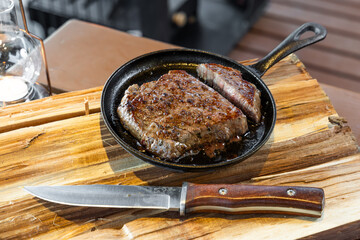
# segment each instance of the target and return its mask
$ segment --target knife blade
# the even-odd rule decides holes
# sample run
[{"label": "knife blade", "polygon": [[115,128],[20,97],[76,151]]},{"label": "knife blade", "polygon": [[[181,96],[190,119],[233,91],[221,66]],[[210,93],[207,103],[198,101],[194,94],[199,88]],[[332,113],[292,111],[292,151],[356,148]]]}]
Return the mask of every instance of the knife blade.
[{"label": "knife blade", "polygon": [[182,187],[144,186],[116,185],[86,185],[64,186],[25,186],[24,189],[33,195],[44,200],[60,204],[91,207],[132,208],[158,209],[166,211],[179,211],[181,215],[194,212],[213,212],[233,214],[264,213],[286,214],[321,218],[325,203],[325,198],[323,189],[318,188],[294,186],[270,186],[235,184],[197,184],[184,182]]}]

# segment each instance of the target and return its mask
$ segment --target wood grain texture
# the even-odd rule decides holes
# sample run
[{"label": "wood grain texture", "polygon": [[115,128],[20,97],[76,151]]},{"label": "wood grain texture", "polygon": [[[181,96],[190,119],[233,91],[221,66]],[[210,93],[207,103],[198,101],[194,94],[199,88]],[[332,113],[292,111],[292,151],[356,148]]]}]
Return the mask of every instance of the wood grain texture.
[{"label": "wood grain texture", "polygon": [[[162,235],[166,239],[296,239],[320,233],[324,236],[329,237],[325,233],[339,226],[345,229],[348,223],[350,231],[352,226],[356,226],[356,220],[360,211],[358,204],[360,193],[356,189],[360,181],[360,175],[357,169],[360,165],[360,155],[357,154],[312,167],[280,174],[276,174],[252,179],[245,182],[257,185],[270,184],[282,186],[294,185],[322,187],[325,191],[326,203],[323,217],[316,220],[306,217],[275,216],[270,214],[261,215],[255,214],[241,215],[228,215],[204,213],[179,219],[172,214],[160,214],[148,217],[142,217],[127,223],[121,229],[115,230],[110,226],[103,225],[93,232],[89,232],[73,239],[91,239],[97,236],[111,239],[115,236],[124,239],[159,239]],[[353,232],[342,231],[340,236],[344,239],[353,239],[348,237],[354,236]]]},{"label": "wood grain texture", "polygon": [[360,141],[360,121],[359,123],[360,115],[360,111],[354,111],[354,109],[360,109],[360,93],[358,92],[349,91],[344,89],[340,89],[331,85],[321,84],[321,86],[324,90],[331,100],[331,102],[337,111],[339,115],[344,116],[348,122],[358,142]]},{"label": "wood grain texture", "polygon": [[[350,129],[337,114],[326,95],[315,80],[306,72],[304,66],[294,54],[274,66],[264,77],[277,103],[278,117],[274,131],[268,142],[253,156],[238,164],[211,172],[191,173],[180,173],[153,166],[133,157],[118,145],[105,126],[99,112],[99,100],[101,93],[101,88],[63,94],[44,99],[0,109],[1,132],[0,139],[0,239],[67,239],[75,237],[79,239],[103,238],[144,239],[188,239],[192,238],[211,239],[232,239],[241,237],[258,238],[260,232],[263,238],[278,237],[280,233],[285,238],[296,238],[323,231],[358,220],[360,214],[359,199],[360,155],[354,155],[358,150],[358,145]],[[47,202],[33,197],[20,188],[26,185],[52,185],[107,184],[181,186],[183,181],[198,183],[246,183],[264,185],[294,185],[325,188],[326,205],[323,217],[318,220],[301,217],[286,217],[271,215],[246,215],[198,214],[180,219],[178,213],[162,213],[150,210],[71,207]],[[89,99],[89,115],[85,114],[84,99]],[[340,210],[346,218],[339,217]]]},{"label": "wood grain texture", "polygon": [[0,109],[0,133],[1,133],[20,128],[39,125],[46,123],[74,117],[81,116],[86,114],[86,101],[89,107],[89,113],[98,113],[100,110],[100,100],[102,87],[79,91],[66,93],[60,95],[56,95],[50,98],[46,98],[31,102],[20,104],[7,106]]}]

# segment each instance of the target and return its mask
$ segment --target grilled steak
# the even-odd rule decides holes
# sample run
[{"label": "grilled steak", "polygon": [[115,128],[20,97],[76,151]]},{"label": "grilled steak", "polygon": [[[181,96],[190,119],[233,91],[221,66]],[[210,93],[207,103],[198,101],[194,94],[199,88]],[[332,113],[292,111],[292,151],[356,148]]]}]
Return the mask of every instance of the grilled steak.
[{"label": "grilled steak", "polygon": [[261,102],[260,97],[260,91],[252,84],[242,79],[242,75],[240,71],[227,67],[217,64],[201,64],[197,67],[197,71],[200,77],[204,79],[207,83],[219,92],[230,101],[238,107],[251,119],[257,123],[259,123],[261,119],[261,113],[260,106]]},{"label": "grilled steak", "polygon": [[117,111],[123,125],[148,151],[164,159],[173,159],[190,154],[194,154],[205,147],[211,145],[216,145],[220,143],[224,143],[245,133],[248,129],[246,117],[240,110],[223,97],[217,92],[186,72],[181,70],[174,70],[162,76],[156,81],[145,83],[139,87],[137,84],[130,86],[126,91],[122,99]]}]

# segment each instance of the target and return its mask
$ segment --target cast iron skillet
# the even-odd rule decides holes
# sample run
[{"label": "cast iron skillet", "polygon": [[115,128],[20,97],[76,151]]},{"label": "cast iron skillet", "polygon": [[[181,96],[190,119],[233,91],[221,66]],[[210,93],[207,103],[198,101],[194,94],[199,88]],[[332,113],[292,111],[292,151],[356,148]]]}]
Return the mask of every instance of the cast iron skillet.
[{"label": "cast iron skillet", "polygon": [[[261,148],[269,138],[275,125],[276,117],[276,109],[275,102],[271,93],[261,78],[266,71],[277,62],[291,53],[325,38],[327,31],[323,26],[315,23],[306,23],[292,33],[272,51],[266,56],[255,64],[250,66],[244,66],[229,58],[215,54],[198,50],[184,49],[175,49],[158,51],[143,55],[132,60],[123,65],[114,72],[107,81],[103,89],[101,100],[101,110],[102,116],[107,127],[118,143],[133,155],[145,161],[158,166],[184,171],[196,171],[213,169],[236,163],[249,157]],[[145,82],[157,80],[162,75],[166,73],[170,70],[178,69],[185,70],[196,77],[196,66],[201,63],[215,63],[241,70],[243,78],[252,83],[261,91],[261,105],[264,118],[263,122],[258,126],[254,126],[250,123],[251,127],[251,131],[245,136],[241,144],[237,146],[235,150],[229,155],[222,155],[217,158],[210,161],[201,155],[190,158],[181,159],[177,162],[171,162],[159,159],[148,153],[140,149],[139,143],[122,126],[116,111],[126,89],[133,84],[137,84],[141,85]],[[312,36],[302,39],[300,38],[304,33],[309,31],[313,32]]]}]

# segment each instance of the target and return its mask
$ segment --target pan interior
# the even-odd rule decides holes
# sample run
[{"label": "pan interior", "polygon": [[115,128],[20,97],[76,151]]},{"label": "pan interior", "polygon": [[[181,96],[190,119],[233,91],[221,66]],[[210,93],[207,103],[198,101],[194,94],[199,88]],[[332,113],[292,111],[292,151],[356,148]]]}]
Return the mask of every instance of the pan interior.
[{"label": "pan interior", "polygon": [[[101,110],[105,122],[110,131],[117,141],[129,152],[143,160],[156,164],[172,168],[185,169],[192,169],[211,168],[236,162],[245,159],[261,147],[270,135],[274,124],[274,108],[273,100],[269,91],[263,82],[247,68],[229,59],[224,58],[220,56],[198,51],[187,50],[179,51],[162,51],[152,54],[146,55],[131,61],[124,65],[114,72],[105,85],[103,90]],[[244,79],[249,81],[256,85],[261,92],[262,108],[262,113],[264,117],[264,121],[260,124],[256,125],[249,123],[250,131],[246,133],[241,143],[233,144],[229,145],[226,154],[221,154],[214,158],[210,159],[202,152],[194,156],[189,156],[178,159],[173,162],[162,160],[143,150],[141,144],[129,133],[122,126],[116,111],[126,89],[133,84],[141,85],[146,82],[154,81],[170,70],[185,70],[190,74],[200,79],[197,75],[196,68],[199,63],[217,63],[240,70],[243,74]]]}]

